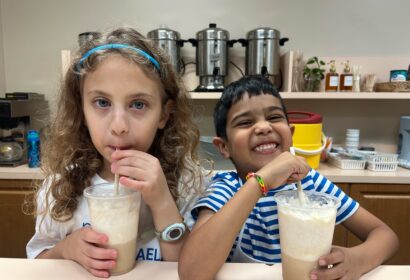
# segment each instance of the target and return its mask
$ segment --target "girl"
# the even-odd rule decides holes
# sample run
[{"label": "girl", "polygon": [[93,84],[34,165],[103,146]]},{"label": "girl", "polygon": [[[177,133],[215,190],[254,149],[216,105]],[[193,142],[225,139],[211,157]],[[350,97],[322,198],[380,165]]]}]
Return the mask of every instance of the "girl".
[{"label": "girl", "polygon": [[[161,51],[155,48],[139,33],[131,28],[119,28],[93,38],[82,47],[68,70],[59,99],[57,112],[49,130],[43,150],[42,168],[47,178],[37,193],[35,199],[37,217],[35,233],[27,246],[28,258],[61,258],[75,260],[97,277],[109,277],[108,270],[114,268],[117,252],[113,249],[102,248],[108,241],[105,235],[94,231],[89,226],[88,208],[82,193],[87,186],[114,180],[114,173],[120,174],[120,184],[141,192],[143,201],[141,205],[137,259],[177,261],[181,247],[186,236],[183,216],[189,212],[192,191],[188,192],[188,186],[200,187],[201,183],[196,151],[199,140],[199,132],[192,119],[189,96],[177,78],[168,60]],[[172,241],[168,238],[172,232]]]}]

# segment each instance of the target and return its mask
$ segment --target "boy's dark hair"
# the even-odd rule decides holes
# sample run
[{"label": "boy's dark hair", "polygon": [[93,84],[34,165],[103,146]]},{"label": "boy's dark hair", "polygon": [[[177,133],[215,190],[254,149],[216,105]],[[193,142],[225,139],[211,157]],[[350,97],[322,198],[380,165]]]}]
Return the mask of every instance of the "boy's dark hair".
[{"label": "boy's dark hair", "polygon": [[230,109],[235,103],[242,99],[246,93],[249,97],[265,94],[269,94],[279,99],[284,112],[287,119],[286,108],[277,88],[273,85],[269,79],[264,77],[258,76],[246,76],[234,82],[233,82],[226,87],[223,92],[215,107],[213,116],[216,135],[217,136],[227,140],[226,129],[227,116]]}]

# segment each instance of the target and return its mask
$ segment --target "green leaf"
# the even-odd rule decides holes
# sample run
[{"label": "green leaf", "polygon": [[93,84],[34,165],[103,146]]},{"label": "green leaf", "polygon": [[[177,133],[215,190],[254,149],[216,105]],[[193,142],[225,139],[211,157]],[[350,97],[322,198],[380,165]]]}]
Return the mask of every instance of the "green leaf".
[{"label": "green leaf", "polygon": [[321,65],[325,65],[325,64],[321,59],[320,62]]}]

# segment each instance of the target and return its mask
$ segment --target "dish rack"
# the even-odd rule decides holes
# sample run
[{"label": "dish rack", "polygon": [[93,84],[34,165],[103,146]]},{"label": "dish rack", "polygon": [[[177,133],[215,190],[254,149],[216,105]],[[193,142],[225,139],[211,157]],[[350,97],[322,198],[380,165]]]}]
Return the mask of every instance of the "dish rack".
[{"label": "dish rack", "polygon": [[346,159],[340,158],[342,157],[337,156],[337,154],[329,154],[329,163],[337,167],[342,169],[357,170],[362,170],[365,168],[366,160]]},{"label": "dish rack", "polygon": [[397,169],[398,163],[398,154],[377,154],[375,155],[366,155],[367,165],[367,169],[374,171],[394,171]]}]

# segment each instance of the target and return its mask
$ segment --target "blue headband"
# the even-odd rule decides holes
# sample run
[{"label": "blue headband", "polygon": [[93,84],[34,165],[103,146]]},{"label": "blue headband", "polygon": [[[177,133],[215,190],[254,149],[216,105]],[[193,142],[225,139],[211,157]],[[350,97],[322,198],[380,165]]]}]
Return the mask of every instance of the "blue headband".
[{"label": "blue headband", "polygon": [[85,53],[85,54],[80,60],[77,66],[77,68],[81,68],[82,67],[82,63],[91,55],[96,52],[100,50],[113,49],[129,49],[134,50],[134,51],[148,59],[158,70],[160,70],[160,66],[158,62],[151,56],[144,51],[138,48],[129,45],[123,44],[104,44],[106,45],[101,45],[91,49]]}]

